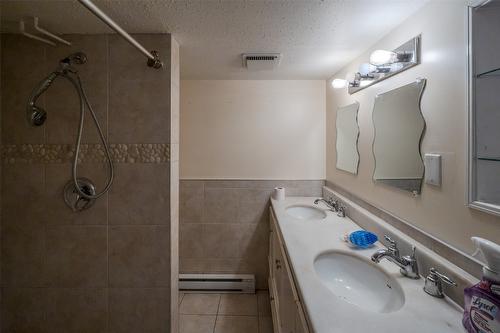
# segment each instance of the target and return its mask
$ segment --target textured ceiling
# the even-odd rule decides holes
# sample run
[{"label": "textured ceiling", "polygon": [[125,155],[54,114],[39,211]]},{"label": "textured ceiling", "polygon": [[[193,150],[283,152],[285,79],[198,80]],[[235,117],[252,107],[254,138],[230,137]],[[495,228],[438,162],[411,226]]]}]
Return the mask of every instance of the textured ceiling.
[{"label": "textured ceiling", "polygon": [[[108,1],[99,0],[94,2],[126,30],[130,32],[171,32],[181,45],[181,75],[183,79],[326,79],[362,52],[418,9],[429,0],[366,0],[298,1],[168,1],[164,0]],[[46,0],[30,1],[15,1],[1,0],[1,31],[16,31],[18,18],[32,16],[40,17],[41,26],[59,33],[96,33],[109,32],[108,28],[75,0],[57,1]],[[269,72],[249,72],[242,68],[241,52],[282,52],[283,58],[279,68]]]}]

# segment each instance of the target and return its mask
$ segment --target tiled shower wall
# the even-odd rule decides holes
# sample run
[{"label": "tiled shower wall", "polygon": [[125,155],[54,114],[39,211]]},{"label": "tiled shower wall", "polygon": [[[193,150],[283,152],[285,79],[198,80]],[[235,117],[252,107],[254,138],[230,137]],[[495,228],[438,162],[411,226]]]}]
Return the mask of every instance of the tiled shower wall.
[{"label": "tiled shower wall", "polygon": [[[1,205],[2,207],[1,202],[2,202],[1,198],[2,194],[1,187],[1,180],[0,183],[0,287],[2,284],[1,280],[2,254],[2,247],[1,242],[2,236]],[[0,41],[0,124],[1,124],[2,112],[2,79],[1,81],[2,73],[2,44]],[[2,322],[2,314],[0,309],[0,332],[2,332],[1,324]],[[2,288],[0,288],[0,307],[2,303]],[[0,180],[1,178],[2,170],[2,166],[0,162]],[[1,126],[0,127],[0,147],[1,145],[1,136],[2,138],[1,131]]]},{"label": "tiled shower wall", "polygon": [[244,273],[256,275],[258,289],[267,289],[269,217],[269,199],[274,187],[282,186],[286,188],[287,195],[300,196],[321,196],[324,180],[298,180],[294,181],[262,180],[180,180],[180,273]]},{"label": "tiled shower wall", "polygon": [[[2,181],[2,237],[1,242],[2,332],[174,332],[175,322],[170,320],[172,311],[176,311],[176,294],[171,295],[171,288],[176,279],[175,262],[177,255],[176,234],[176,195],[177,171],[176,144],[178,109],[178,58],[177,45],[170,35],[137,35],[138,40],[148,48],[158,50],[166,66],[160,71],[146,67],[144,57],[116,35],[66,35],[74,46],[53,48],[17,35],[2,35]],[[79,115],[77,95],[68,82],[60,78],[40,99],[38,104],[47,110],[48,118],[44,126],[32,128],[26,123],[25,108],[29,94],[36,84],[58,65],[59,60],[74,51],[84,51],[88,57],[88,63],[78,67],[88,95],[112,147],[115,166],[115,181],[110,191],[99,199],[91,209],[75,214],[63,203],[62,190],[71,175],[71,152],[67,145],[74,145]],[[107,173],[97,132],[89,114],[87,114],[83,139],[90,153],[83,155],[78,176],[91,178],[102,190]]]}]

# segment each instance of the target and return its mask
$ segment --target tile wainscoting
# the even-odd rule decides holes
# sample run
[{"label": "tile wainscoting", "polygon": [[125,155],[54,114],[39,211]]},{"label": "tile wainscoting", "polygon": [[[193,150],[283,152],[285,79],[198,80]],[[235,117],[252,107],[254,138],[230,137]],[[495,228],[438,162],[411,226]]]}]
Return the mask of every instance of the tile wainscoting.
[{"label": "tile wainscoting", "polygon": [[321,197],[324,180],[180,180],[180,273],[239,273],[256,274],[257,289],[267,289],[267,281],[268,269],[267,265],[269,227],[268,222],[269,199],[273,188],[280,186],[285,187],[287,195],[300,196],[316,196]]}]

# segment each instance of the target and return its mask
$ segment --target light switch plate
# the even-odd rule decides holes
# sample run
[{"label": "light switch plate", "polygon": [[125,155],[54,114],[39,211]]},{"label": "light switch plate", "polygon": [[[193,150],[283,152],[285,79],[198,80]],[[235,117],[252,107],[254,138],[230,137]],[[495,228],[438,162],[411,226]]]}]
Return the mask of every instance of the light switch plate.
[{"label": "light switch plate", "polygon": [[441,186],[442,171],[441,164],[441,154],[434,154],[430,153],[424,155],[425,175],[425,180],[426,184],[437,186]]}]

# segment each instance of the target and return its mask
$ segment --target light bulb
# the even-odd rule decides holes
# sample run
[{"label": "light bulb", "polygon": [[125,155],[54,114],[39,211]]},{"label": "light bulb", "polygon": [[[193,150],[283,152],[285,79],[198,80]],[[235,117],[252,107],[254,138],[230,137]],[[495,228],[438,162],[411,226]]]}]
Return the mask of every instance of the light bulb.
[{"label": "light bulb", "polygon": [[376,66],[373,65],[369,63],[362,63],[359,68],[359,72],[361,75],[362,76],[367,76],[373,72],[376,71]]},{"label": "light bulb", "polygon": [[331,84],[334,89],[340,89],[345,87],[347,83],[346,80],[342,79],[335,79],[333,80],[332,80]]},{"label": "light bulb", "polygon": [[393,52],[384,50],[376,50],[370,54],[370,63],[373,65],[378,66],[392,63],[397,62],[397,54]]}]

